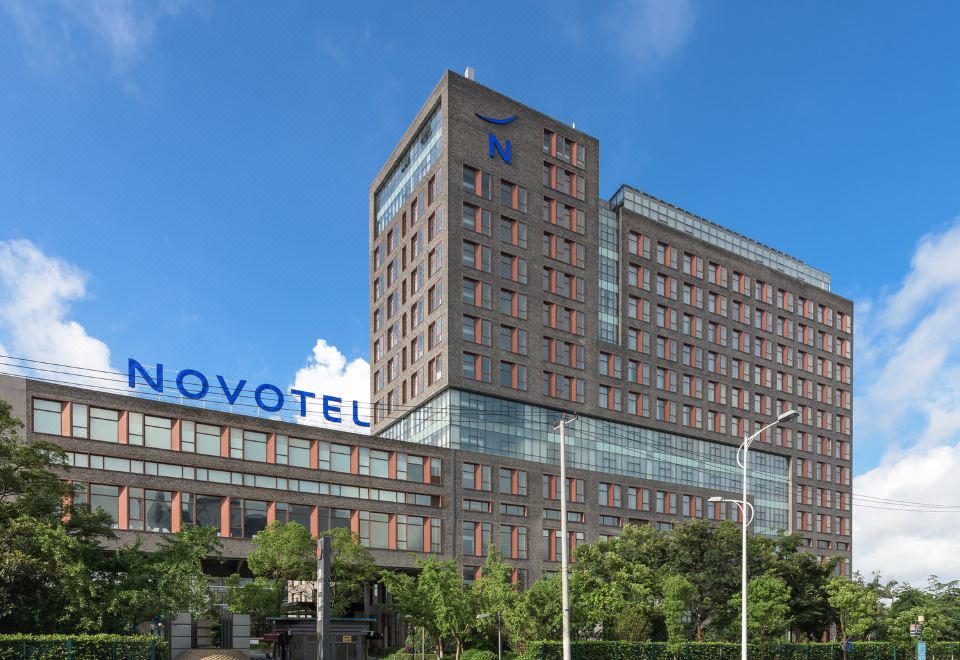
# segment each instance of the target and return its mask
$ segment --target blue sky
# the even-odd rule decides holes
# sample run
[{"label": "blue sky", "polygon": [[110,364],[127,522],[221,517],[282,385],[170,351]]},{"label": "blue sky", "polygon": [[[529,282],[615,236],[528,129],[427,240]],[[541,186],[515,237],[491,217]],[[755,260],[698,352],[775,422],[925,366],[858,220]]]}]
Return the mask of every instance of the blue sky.
[{"label": "blue sky", "polygon": [[[944,392],[945,375],[956,375],[958,337],[938,333],[938,355],[906,390],[903,376],[927,349],[903,353],[935,319],[951,318],[960,278],[954,271],[960,142],[960,42],[955,38],[960,9],[955,3],[751,3],[639,0],[635,2],[421,3],[415,12],[402,3],[41,2],[0,0],[0,254],[0,349],[41,359],[46,355],[123,368],[128,355],[254,380],[290,383],[300,369],[356,388],[368,350],[367,253],[368,184],[443,71],[474,65],[480,82],[589,132],[601,140],[601,192],[606,197],[625,182],[778,248],[832,273],[835,292],[858,301],[857,410],[882,410],[883,424],[857,421],[856,474],[872,473],[877,492],[908,449],[943,450],[960,466],[960,394]],[[30,317],[12,303],[30,300],[43,309]],[[924,268],[924,254],[955,278]]]}]

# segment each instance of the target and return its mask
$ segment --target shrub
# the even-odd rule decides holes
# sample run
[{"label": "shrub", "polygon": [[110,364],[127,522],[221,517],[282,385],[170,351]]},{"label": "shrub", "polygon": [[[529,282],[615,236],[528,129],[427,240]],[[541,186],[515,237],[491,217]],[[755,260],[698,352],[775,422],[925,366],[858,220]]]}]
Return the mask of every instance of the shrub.
[{"label": "shrub", "polygon": [[481,649],[466,649],[461,655],[461,660],[497,660],[497,653],[489,650]]},{"label": "shrub", "polygon": [[[572,644],[572,660],[740,660],[740,647],[738,643],[720,642],[682,642],[675,655],[665,642],[577,641]],[[788,643],[768,642],[764,654],[765,660],[843,660],[843,651],[840,643]],[[897,645],[891,642],[854,642],[852,651],[847,654],[847,660],[915,660],[915,644]],[[562,643],[555,641],[535,641],[528,644],[527,652],[520,656],[517,660],[562,660]],[[960,660],[960,642],[927,642],[927,660]],[[748,655],[750,660],[760,660],[760,649],[758,644],[749,644]]]},{"label": "shrub", "polygon": [[105,634],[87,635],[52,635],[0,634],[0,660],[22,660],[26,658],[33,660],[101,660],[105,658],[120,660],[166,660],[168,652],[165,639],[161,637],[147,636],[126,636]]}]

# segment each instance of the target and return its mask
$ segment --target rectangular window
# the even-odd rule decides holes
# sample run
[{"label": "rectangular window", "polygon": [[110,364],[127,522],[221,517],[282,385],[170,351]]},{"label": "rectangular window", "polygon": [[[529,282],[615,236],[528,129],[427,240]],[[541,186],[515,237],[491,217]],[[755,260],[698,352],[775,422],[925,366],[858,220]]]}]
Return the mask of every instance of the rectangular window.
[{"label": "rectangular window", "polygon": [[237,498],[230,498],[230,537],[235,538],[251,538],[258,532],[266,527],[267,509],[267,502]]},{"label": "rectangular window", "polygon": [[170,450],[172,446],[171,438],[172,420],[146,415],[143,418],[145,446]]},{"label": "rectangular window", "polygon": [[380,450],[375,450],[362,447],[359,450],[359,474],[384,478],[389,478],[389,452]]},{"label": "rectangular window", "polygon": [[330,443],[330,468],[332,471],[344,473],[351,473],[351,446],[336,444]]},{"label": "rectangular window", "polygon": [[63,405],[61,402],[38,399],[33,399],[33,431],[37,433],[41,433],[53,435],[61,435],[62,431],[62,422],[61,417]]},{"label": "rectangular window", "polygon": [[80,438],[88,438],[88,410],[86,405],[75,403],[72,408],[72,436]]},{"label": "rectangular window", "polygon": [[90,412],[89,435],[90,439],[115,443],[119,442],[119,411],[91,407]]},{"label": "rectangular window", "polygon": [[96,484],[88,484],[87,493],[89,497],[88,503],[92,512],[101,509],[110,515],[112,519],[111,527],[115,529],[119,527],[119,500],[120,488],[116,486]]},{"label": "rectangular window", "polygon": [[366,547],[371,548],[385,549],[389,548],[389,514],[372,512],[359,511],[359,524],[361,544]]},{"label": "rectangular window", "polygon": [[267,458],[267,434],[250,431],[244,431],[243,434],[244,447],[243,452],[243,458],[246,460],[266,462]]}]

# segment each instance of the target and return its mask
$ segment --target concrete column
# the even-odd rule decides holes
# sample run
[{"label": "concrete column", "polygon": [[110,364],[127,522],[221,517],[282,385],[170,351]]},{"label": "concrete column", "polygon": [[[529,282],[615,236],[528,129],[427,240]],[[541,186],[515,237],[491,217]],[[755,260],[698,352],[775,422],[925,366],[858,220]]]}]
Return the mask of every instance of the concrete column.
[{"label": "concrete column", "polygon": [[250,616],[246,614],[233,614],[232,625],[233,632],[232,645],[232,649],[242,651],[248,658],[250,651]]},{"label": "concrete column", "polygon": [[171,660],[177,660],[185,652],[191,648],[191,627],[192,621],[190,613],[179,613],[171,620],[171,629],[170,656]]},{"label": "concrete column", "polygon": [[173,493],[171,508],[171,532],[175,533],[181,531],[182,519],[182,494],[179,490]]}]

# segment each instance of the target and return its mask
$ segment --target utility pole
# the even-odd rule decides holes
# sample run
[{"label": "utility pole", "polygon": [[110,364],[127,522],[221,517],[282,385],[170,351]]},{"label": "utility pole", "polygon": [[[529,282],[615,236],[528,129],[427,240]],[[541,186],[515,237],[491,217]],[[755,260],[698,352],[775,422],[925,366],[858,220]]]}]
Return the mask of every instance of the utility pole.
[{"label": "utility pole", "polygon": [[560,438],[560,482],[561,532],[561,565],[563,648],[563,660],[571,660],[570,619],[570,613],[568,583],[569,540],[567,526],[567,503],[568,491],[566,474],[565,443],[565,429],[566,425],[576,420],[576,416],[569,419],[562,418],[554,428],[559,430]]},{"label": "utility pole", "polygon": [[333,660],[333,647],[330,626],[330,576],[332,553],[331,538],[327,535],[319,537],[317,551],[317,579],[315,603],[316,614],[317,660]]}]

